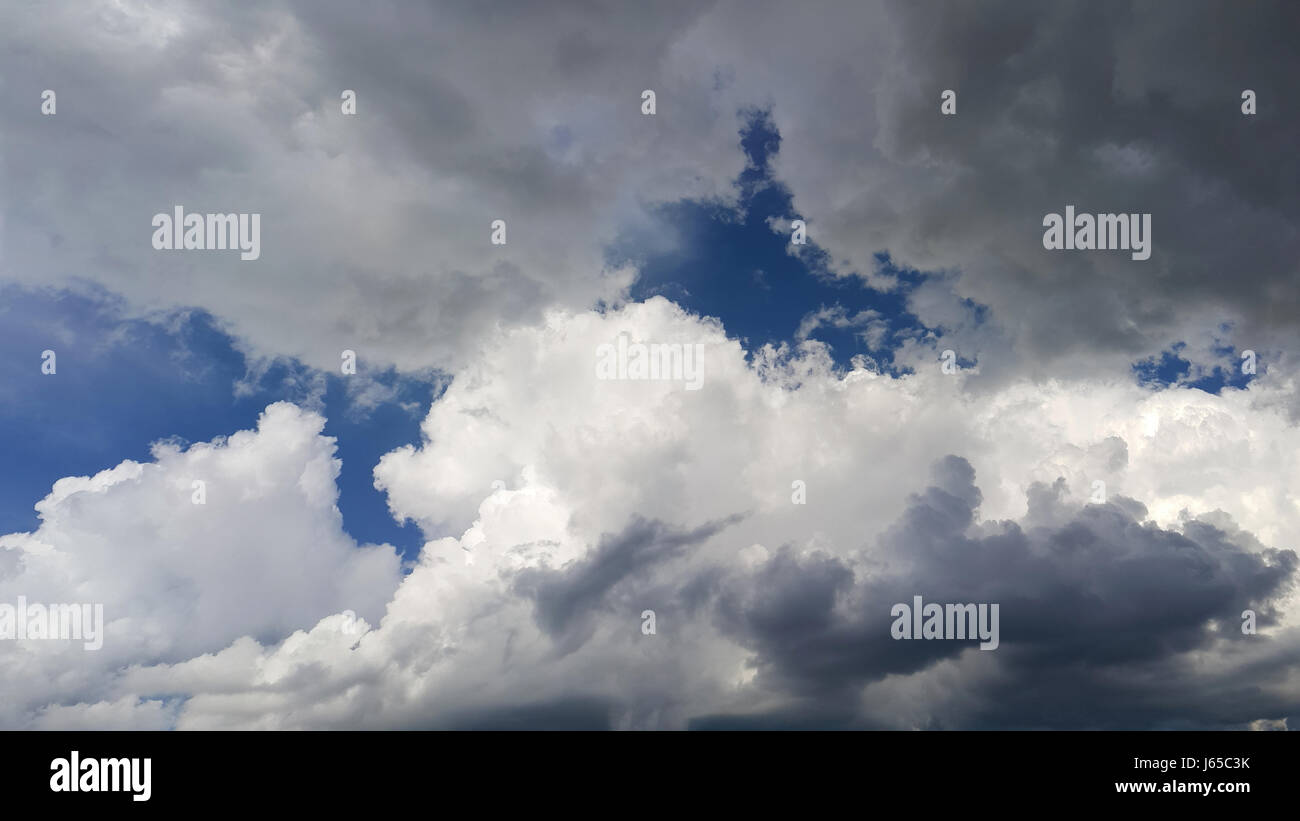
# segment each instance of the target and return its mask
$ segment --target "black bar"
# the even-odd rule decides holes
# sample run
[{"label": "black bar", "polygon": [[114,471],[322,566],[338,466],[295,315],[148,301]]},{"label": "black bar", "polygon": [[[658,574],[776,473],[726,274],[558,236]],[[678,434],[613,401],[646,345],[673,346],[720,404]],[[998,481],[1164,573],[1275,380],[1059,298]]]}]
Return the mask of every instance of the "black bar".
[{"label": "black bar", "polygon": [[[345,807],[370,809],[414,803],[431,813],[479,814],[513,809],[540,812],[580,806],[608,813],[658,806],[675,813],[686,807],[714,806],[720,809],[829,808],[841,803],[870,814],[889,806],[1036,809],[1087,806],[1126,808],[1187,808],[1192,802],[1216,812],[1293,800],[1297,752],[1295,735],[1285,732],[1034,732],[541,733],[331,732],[101,732],[5,733],[0,765],[10,809],[155,811],[163,809],[338,811]],[[75,751],[83,768],[87,759],[129,758],[150,759],[149,800],[135,801],[131,792],[53,792],[51,762]],[[1215,792],[1161,791],[1190,783],[1249,791]],[[1117,784],[1154,784],[1157,793],[1121,793]],[[1176,762],[1175,768],[1137,767],[1137,761]],[[1202,768],[1216,759],[1245,766]]]}]

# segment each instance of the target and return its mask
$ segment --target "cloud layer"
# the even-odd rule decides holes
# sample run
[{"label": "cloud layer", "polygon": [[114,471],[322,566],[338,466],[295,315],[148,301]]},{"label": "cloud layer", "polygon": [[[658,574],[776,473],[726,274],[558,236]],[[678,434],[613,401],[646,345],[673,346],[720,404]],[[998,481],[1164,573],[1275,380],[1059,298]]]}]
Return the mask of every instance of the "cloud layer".
[{"label": "cloud layer", "polygon": [[[388,545],[357,545],[337,510],[339,460],[319,412],[283,402],[268,405],[257,428],[186,448],[160,441],[151,460],[60,480],[38,505],[39,529],[0,536],[0,600],[103,603],[106,643],[93,653],[61,642],[0,642],[0,724],[11,727],[862,727],[1294,727],[1300,700],[1300,610],[1293,584],[1300,533],[1297,344],[1296,42],[1300,13],[1292,3],[1222,4],[1060,3],[546,3],[327,4],[282,0],[245,8],[126,0],[58,7],[14,2],[1,9],[0,294],[40,288],[109,293],[127,319],[198,307],[240,342],[256,378],[278,357],[318,384],[353,349],[362,361],[357,413],[395,399],[371,373],[445,373],[419,439],[379,459],[373,478],[396,520],[416,522],[428,542],[407,568]],[[812,246],[790,248],[815,276],[859,277],[901,301],[923,328],[891,340],[883,313],[813,305],[789,342],[747,351],[731,328],[662,297],[629,300],[642,262],[694,242],[658,206],[693,202],[728,220],[742,204],[740,129],[758,115],[781,137],[767,179],[750,167],[747,185],[786,185],[794,213],[770,216],[775,233],[803,217]],[[261,213],[262,257],[153,251],[151,217],[179,205],[189,211]],[[1088,212],[1151,213],[1152,258],[1045,251],[1041,218],[1071,205]],[[926,601],[999,603],[1000,645],[892,639],[890,607],[920,594]],[[598,379],[598,351],[619,340],[702,350],[702,383]],[[1244,349],[1259,355],[1259,377],[1219,393],[1139,384],[1132,366],[1176,349],[1196,374],[1236,368]],[[819,326],[858,328],[890,351],[897,374],[837,361],[810,334]],[[955,374],[938,366],[944,348],[967,365]],[[939,113],[943,90],[957,91],[957,115]],[[1242,89],[1257,92],[1258,114],[1241,114]],[[508,222],[506,245],[488,241],[494,219]],[[58,92],[55,115],[40,113],[42,90]],[[655,116],[641,114],[642,90],[657,92]],[[340,110],[343,89],[357,92],[355,117]]]},{"label": "cloud layer", "polygon": [[[688,197],[734,201],[738,112],[765,108],[784,139],[775,169],[834,271],[886,285],[873,256],[884,249],[905,265],[954,273],[912,295],[910,309],[985,363],[984,376],[1109,371],[1184,341],[1200,363],[1224,364],[1215,344],[1278,354],[1295,349],[1297,225],[1294,94],[1296,9],[1288,3],[1255,3],[1249,13],[1213,1],[1187,4],[1173,22],[1159,4],[985,3],[658,4],[652,14],[627,4],[502,5],[382,2],[363,9],[282,2],[236,11],[134,1],[42,10],[12,3],[3,14],[6,154],[3,236],[0,259],[5,278],[32,285],[95,279],[139,309],[195,305],[222,317],[256,355],[290,355],[331,370],[346,347],[377,364],[455,369],[498,327],[536,323],[550,305],[578,311],[623,294],[635,271],[605,267],[606,247],[618,235],[661,250],[678,241],[645,207]],[[1154,255],[1143,264],[1115,254],[1054,255],[1041,247],[1041,218],[1069,204],[1090,212],[1149,212],[1154,219]],[[234,255],[157,253],[148,244],[151,217],[178,204],[194,211],[262,213],[262,260],[241,264]],[[965,298],[989,307],[994,327],[977,332],[962,313]],[[38,94],[47,87],[61,95],[56,116],[41,115]],[[640,94],[649,87],[659,95],[655,117],[640,114]],[[1258,114],[1240,114],[1240,93],[1248,87],[1258,94]],[[508,244],[489,245],[489,223],[507,220]],[[943,89],[958,91],[957,116],[938,113]],[[356,116],[341,113],[343,89],[359,94]]]},{"label": "cloud layer", "polygon": [[[937,362],[901,379],[834,369],[817,343],[748,360],[717,326],[658,298],[604,314],[552,314],[545,327],[512,331],[455,378],[426,420],[424,444],[390,453],[376,470],[397,515],[414,517],[433,537],[383,608],[369,606],[393,587],[393,559],[377,547],[364,562],[329,528],[336,559],[320,563],[321,543],[302,546],[283,577],[266,571],[252,546],[208,557],[193,584],[255,600],[217,598],[234,613],[202,633],[150,647],[124,623],[109,624],[114,670],[28,721],[67,724],[166,718],[178,727],[745,726],[971,727],[980,726],[1238,726],[1295,715],[1299,638],[1291,599],[1298,521],[1277,488],[1294,487],[1294,466],[1283,463],[1297,435],[1264,382],[1217,397],[1190,389],[1149,392],[1125,383],[1018,388],[987,398],[960,389],[963,376],[942,374]],[[34,535],[5,538],[24,558],[55,533],[105,533],[107,525],[76,501],[132,483],[144,472],[180,498],[173,515],[209,516],[220,507],[194,508],[183,481],[215,458],[277,505],[263,516],[239,502],[250,529],[303,510],[298,532],[320,533],[321,507],[331,504],[329,445],[315,416],[282,404],[269,408],[259,431],[181,453],[160,449],[158,465],[125,465],[91,480],[67,480],[41,505],[46,524]],[[970,642],[895,641],[889,608],[916,595],[935,602],[1000,602],[1001,642],[991,653]],[[705,345],[704,386],[597,379],[597,348],[618,335]],[[69,541],[65,565],[96,562],[93,539]],[[1258,635],[1241,634],[1241,612],[1258,611]],[[1060,418],[1054,409],[1087,404],[1090,412]],[[1106,502],[1092,503],[1093,481],[1106,482]],[[656,633],[643,634],[644,610],[655,611]],[[806,484],[806,504],[794,504],[794,481]],[[1268,433],[1264,447],[1233,430]],[[232,492],[214,480],[208,499]],[[345,602],[363,621],[340,614]]]}]

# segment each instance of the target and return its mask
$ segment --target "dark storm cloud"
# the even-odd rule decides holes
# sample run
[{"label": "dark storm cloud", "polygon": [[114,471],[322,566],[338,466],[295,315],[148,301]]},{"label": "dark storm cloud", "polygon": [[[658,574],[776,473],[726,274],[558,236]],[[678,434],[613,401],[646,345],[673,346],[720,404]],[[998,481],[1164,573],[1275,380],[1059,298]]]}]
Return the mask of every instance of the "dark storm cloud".
[{"label": "dark storm cloud", "polygon": [[[1295,729],[1300,703],[1294,675],[1300,667],[1300,633],[1292,629],[1270,639],[1242,636],[1210,665],[1187,658],[1160,658],[1113,666],[1099,665],[1082,658],[1075,663],[1061,657],[1056,664],[1017,669],[1015,675],[982,687],[979,706],[962,717],[962,729],[1243,729],[1258,719],[1288,720],[1288,729]],[[1241,645],[1250,640],[1260,644],[1248,649]]]},{"label": "dark storm cloud", "polygon": [[864,726],[859,718],[851,711],[813,703],[809,703],[798,708],[751,715],[718,715],[703,716],[690,720],[689,729],[703,731],[818,731],[856,729],[886,729]]},{"label": "dark storm cloud", "polygon": [[[966,273],[959,291],[991,304],[998,319],[1015,326],[1039,356],[1076,347],[1133,352],[1177,330],[1189,312],[1211,308],[1242,317],[1249,332],[1282,331],[1293,341],[1300,310],[1297,263],[1300,258],[1300,157],[1294,149],[1300,138],[1300,7],[1293,3],[1008,2],[890,3],[898,44],[886,81],[880,85],[877,144],[914,177],[918,200],[890,225],[897,246],[957,266]],[[1042,248],[1041,218],[1070,204],[1082,212],[1151,212],[1155,249],[1144,263],[1117,252],[1049,252]],[[939,92],[957,90],[957,115],[938,115]],[[1245,117],[1240,110],[1243,89],[1258,93],[1258,114]]]},{"label": "dark storm cloud", "polygon": [[717,522],[711,522],[689,531],[678,531],[658,521],[650,521],[637,517],[620,533],[606,536],[587,557],[558,569],[526,569],[515,576],[515,592],[535,599],[537,624],[558,641],[566,652],[575,649],[590,637],[595,628],[594,614],[626,596],[621,595],[631,586],[643,590],[649,586],[649,571],[656,565],[681,556],[740,519],[733,517]]},{"label": "dark storm cloud", "polygon": [[441,722],[433,726],[437,729],[509,731],[581,731],[608,730],[612,728],[612,706],[609,702],[595,698],[574,697],[539,703],[495,708],[478,711],[470,711],[450,722]]},{"label": "dark storm cloud", "polygon": [[[1008,521],[971,527],[981,497],[968,462],[950,456],[935,466],[934,485],[915,496],[877,548],[853,563],[825,555],[798,556],[786,548],[751,573],[735,575],[721,583],[714,616],[723,630],[754,652],[761,685],[816,705],[818,710],[845,709],[862,686],[891,674],[910,674],[963,652],[989,654],[999,668],[991,683],[967,682],[994,706],[958,719],[966,726],[1160,726],[1175,719],[1188,724],[1237,725],[1261,718],[1280,718],[1300,708],[1300,693],[1276,696],[1297,664],[1300,638],[1294,632],[1271,638],[1241,635],[1241,611],[1258,610],[1261,626],[1276,621],[1270,603],[1290,588],[1298,557],[1290,550],[1248,551],[1223,531],[1202,522],[1189,523],[1180,534],[1140,522],[1146,511],[1131,499],[1067,510],[1060,505],[1059,488],[1036,487],[1024,525]],[[890,634],[892,604],[911,603],[918,594],[928,603],[997,603],[1000,607],[1000,648],[981,652],[972,641],[894,640]],[[1188,653],[1213,650],[1215,665],[1193,665]]]}]

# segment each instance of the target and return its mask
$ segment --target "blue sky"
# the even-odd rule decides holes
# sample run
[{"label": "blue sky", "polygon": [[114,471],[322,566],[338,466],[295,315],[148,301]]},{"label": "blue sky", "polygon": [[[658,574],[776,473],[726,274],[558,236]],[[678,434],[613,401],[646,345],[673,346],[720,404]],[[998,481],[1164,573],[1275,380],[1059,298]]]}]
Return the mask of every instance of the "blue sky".
[{"label": "blue sky", "polygon": [[1215,355],[1226,358],[1233,366],[1226,368],[1219,364],[1193,377],[1192,362],[1179,354],[1186,349],[1186,343],[1180,341],[1158,355],[1139,361],[1133,365],[1134,374],[1141,384],[1158,389],[1176,384],[1217,394],[1226,388],[1242,389],[1267,368],[1257,362],[1257,371],[1253,374],[1245,373],[1240,365],[1242,352],[1231,346],[1216,346],[1212,351]]},{"label": "blue sky", "polygon": [[[400,526],[388,513],[385,497],[373,488],[372,467],[390,449],[419,440],[419,422],[429,410],[435,381],[385,372],[374,378],[395,390],[394,398],[362,413],[354,410],[340,375],[319,373],[287,359],[253,371],[234,341],[208,313],[194,309],[148,320],[123,318],[120,305],[101,291],[27,291],[9,287],[0,293],[0,384],[7,386],[0,400],[0,447],[10,468],[0,472],[0,533],[33,530],[39,522],[32,507],[60,477],[93,474],[127,459],[150,461],[149,444],[162,438],[194,443],[256,427],[256,419],[267,404],[284,399],[318,406],[327,419],[325,434],[336,437],[341,464],[339,505],[347,531],[360,542],[389,542],[411,556],[424,543],[415,525]],[[58,373],[52,376],[40,372],[41,351],[55,350]]]},{"label": "blue sky", "polygon": [[905,284],[896,292],[886,293],[870,288],[858,277],[836,277],[826,269],[827,254],[815,244],[816,225],[809,226],[809,242],[800,256],[790,255],[789,234],[774,232],[769,219],[793,220],[802,217],[794,208],[790,191],[773,175],[771,164],[779,149],[781,139],[766,112],[751,112],[739,136],[748,166],[737,181],[740,213],[714,202],[682,201],[658,208],[658,213],[682,240],[674,252],[639,256],[636,248],[616,244],[609,257],[615,263],[634,258],[642,272],[630,295],[638,301],[659,294],[699,314],[720,318],[729,336],[742,340],[749,351],[768,343],[792,342],[803,318],[815,311],[839,306],[850,318],[870,309],[890,326],[884,349],[870,351],[859,333],[862,328],[819,326],[809,337],[830,344],[835,362],[845,366],[855,354],[870,355],[884,371],[891,370],[893,333],[922,331],[922,325],[906,309],[906,289],[923,279],[921,272],[895,267],[884,250],[875,259],[881,269],[897,276]]}]

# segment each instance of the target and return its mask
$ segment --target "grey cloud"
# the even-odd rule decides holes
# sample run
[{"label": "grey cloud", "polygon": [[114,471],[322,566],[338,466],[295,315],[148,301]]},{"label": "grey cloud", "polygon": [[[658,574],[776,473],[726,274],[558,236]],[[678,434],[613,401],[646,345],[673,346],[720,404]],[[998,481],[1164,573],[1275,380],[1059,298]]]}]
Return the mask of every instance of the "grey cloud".
[{"label": "grey cloud", "polygon": [[470,711],[450,722],[437,724],[432,728],[441,729],[507,731],[558,731],[608,730],[612,728],[611,719],[613,704],[600,698],[573,697],[538,703]]},{"label": "grey cloud", "polygon": [[[811,699],[846,710],[862,687],[892,674],[912,674],[964,652],[978,654],[974,642],[891,639],[891,606],[920,594],[927,603],[999,603],[1001,647],[990,653],[999,673],[988,686],[972,676],[971,689],[990,688],[980,703],[999,706],[946,718],[952,726],[1160,726],[1165,723],[1236,724],[1295,713],[1300,693],[1270,694],[1252,682],[1285,683],[1300,651],[1294,631],[1270,638],[1240,635],[1240,613],[1248,608],[1260,610],[1260,627],[1275,622],[1277,599],[1291,588],[1297,561],[1295,551],[1242,547],[1241,540],[1206,522],[1190,522],[1180,534],[1140,522],[1141,506],[1130,502],[1054,511],[1031,510],[1031,516],[1060,519],[1054,524],[1023,528],[1015,522],[971,524],[980,498],[969,463],[951,456],[935,466],[934,485],[917,494],[876,548],[850,560],[819,554],[801,557],[784,548],[754,572],[732,574],[720,587],[714,618],[723,630],[754,652],[761,685],[797,701]],[[1040,487],[1030,497],[1031,508],[1053,505],[1060,490]],[[1188,653],[1208,652],[1218,663],[1199,673]],[[1178,698],[1159,710],[1149,709],[1172,686]]]},{"label": "grey cloud", "polygon": [[[565,652],[571,652],[588,639],[595,628],[595,613],[612,605],[612,600],[621,600],[629,612],[641,613],[629,594],[632,588],[644,591],[651,571],[655,566],[682,556],[692,548],[706,541],[739,519],[735,517],[706,524],[688,531],[678,531],[662,523],[636,517],[622,532],[605,537],[588,556],[559,569],[527,569],[517,574],[514,580],[515,592],[535,600],[537,624],[559,641]],[[642,600],[661,601],[666,599],[658,596],[642,596]]]},{"label": "grey cloud", "polygon": [[[898,35],[889,76],[881,83],[877,146],[916,179],[911,205],[888,228],[901,255],[963,269],[959,292],[992,305],[997,320],[1015,328],[1035,359],[1082,348],[1131,354],[1191,334],[1208,335],[1220,319],[1240,319],[1247,339],[1277,334],[1294,346],[1300,294],[1294,286],[1300,252],[1300,194],[1292,181],[1300,177],[1294,146],[1300,131],[1296,105],[1300,58],[1292,44],[1300,30],[1300,10],[1290,3],[1259,3],[1248,8],[1215,2],[1182,3],[1176,10],[1158,3],[999,3],[889,4]],[[1040,218],[1069,204],[1082,211],[1152,213],[1155,252],[1148,263],[1109,253],[1048,252],[1042,249]],[[958,115],[938,117],[937,94],[946,87],[958,90]],[[1252,118],[1240,114],[1240,93],[1247,87],[1257,92],[1262,105]],[[1206,322],[1208,328],[1190,328],[1187,320]]]},{"label": "grey cloud", "polygon": [[[549,304],[581,308],[620,296],[622,282],[603,277],[604,246],[620,229],[652,222],[640,204],[689,196],[726,196],[743,160],[735,142],[735,113],[748,106],[770,107],[784,138],[777,169],[821,244],[865,275],[880,249],[925,267],[961,271],[915,298],[925,320],[943,325],[958,296],[989,304],[999,332],[961,324],[951,339],[981,359],[984,380],[1038,367],[1112,368],[1233,320],[1241,347],[1294,350],[1300,295],[1293,283],[1300,254],[1296,90],[1300,12],[1290,3],[1227,4],[1205,0],[1171,9],[1160,3],[818,3],[793,9],[778,4],[378,3],[365,7],[289,2],[217,10],[192,3],[123,10],[66,6],[41,17],[8,7],[3,21],[5,127],[3,277],[30,285],[88,276],[144,308],[197,304],[229,322],[260,353],[295,355],[324,368],[342,347],[362,345],[371,359],[405,368],[454,367],[489,328],[537,321]],[[255,271],[224,258],[162,255],[147,247],[149,218],[176,203],[204,209],[261,211],[265,254]],[[1156,251],[1146,264],[1107,254],[1052,253],[1041,249],[1041,216],[1070,204],[1089,211],[1151,211]],[[642,87],[659,89],[661,115],[649,122],[635,110]],[[489,248],[485,226],[496,217],[510,222],[510,246]],[[38,93],[51,86],[61,94],[57,117],[39,115]],[[338,92],[347,87],[360,94],[356,118],[339,116]],[[1242,117],[1238,93],[1247,86],[1260,94],[1259,114]],[[938,115],[938,92],[958,90],[958,116]]]},{"label": "grey cloud", "polygon": [[[579,309],[618,298],[626,279],[604,271],[603,244],[624,221],[648,220],[639,201],[706,193],[740,168],[732,113],[710,109],[707,91],[666,70],[672,42],[707,5],[683,4],[645,9],[633,5],[410,3],[393,1],[367,6],[288,2],[224,9],[196,4],[46,7],[38,15],[19,3],[0,11],[0,99],[6,107],[0,277],[24,285],[62,285],[83,276],[123,296],[135,312],[197,305],[227,322],[256,355],[293,355],[316,367],[334,367],[340,349],[352,348],[379,365],[452,368],[499,327],[538,321],[551,305]],[[180,203],[190,210],[262,214],[262,257],[247,264],[222,254],[174,254],[150,248],[151,217]],[[640,90],[658,87],[679,112],[674,128],[651,128],[638,112]],[[510,226],[507,246],[489,245],[489,223],[500,217]],[[58,114],[41,116],[39,94],[46,87],[58,92]],[[358,92],[357,115],[343,117],[338,96],[344,88]],[[550,140],[558,128],[570,135],[564,147]]]}]

